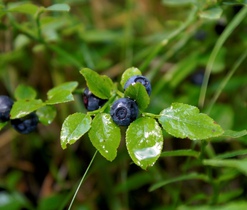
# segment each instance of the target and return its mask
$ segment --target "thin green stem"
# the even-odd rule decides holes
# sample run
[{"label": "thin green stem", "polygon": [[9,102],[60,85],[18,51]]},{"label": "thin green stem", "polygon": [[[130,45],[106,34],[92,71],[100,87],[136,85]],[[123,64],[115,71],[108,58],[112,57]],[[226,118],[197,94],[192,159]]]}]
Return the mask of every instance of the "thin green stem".
[{"label": "thin green stem", "polygon": [[143,111],[142,116],[147,117],[157,118],[161,116],[160,115],[149,113],[144,112]]},{"label": "thin green stem", "polygon": [[117,95],[115,92],[108,101],[99,109],[92,111],[87,112],[90,116],[95,115],[99,113],[100,113],[104,112],[107,107],[114,101]]},{"label": "thin green stem", "polygon": [[243,7],[241,10],[233,19],[229,24],[222,34],[218,39],[210,55],[209,60],[207,64],[203,82],[199,98],[199,106],[202,107],[204,106],[207,88],[210,75],[216,58],[221,48],[226,40],[234,30],[241,22],[246,16],[247,12],[247,7]]},{"label": "thin green stem", "polygon": [[245,59],[246,59],[247,55],[247,49],[241,56],[234,64],[230,71],[229,72],[223,80],[220,85],[213,97],[209,104],[208,108],[206,112],[208,114],[209,114],[213,106],[220,95],[222,91],[226,85],[238,68]]},{"label": "thin green stem", "polygon": [[162,40],[155,46],[153,50],[145,60],[144,63],[138,68],[142,71],[144,71],[148,66],[152,60],[163,48],[170,40],[174,38],[178,35],[189,26],[192,24],[192,23],[196,18],[197,17],[196,14],[198,10],[198,8],[194,6],[190,13],[187,19],[181,26],[166,37]]},{"label": "thin green stem", "polygon": [[36,20],[37,30],[37,35],[40,40],[42,40],[42,33],[41,29],[40,18],[44,11],[44,8],[40,7],[35,19]]},{"label": "thin green stem", "polygon": [[72,206],[78,192],[88,172],[96,156],[97,152],[97,150],[96,150],[86,170],[78,185],[73,197],[68,208],[68,210],[70,210]]}]

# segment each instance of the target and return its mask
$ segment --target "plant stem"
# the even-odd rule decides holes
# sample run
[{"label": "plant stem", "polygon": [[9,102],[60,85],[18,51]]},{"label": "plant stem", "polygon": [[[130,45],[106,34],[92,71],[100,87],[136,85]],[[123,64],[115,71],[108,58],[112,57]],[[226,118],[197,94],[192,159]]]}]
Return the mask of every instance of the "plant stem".
[{"label": "plant stem", "polygon": [[212,108],[222,91],[230,79],[233,75],[244,60],[246,59],[247,55],[247,49],[241,56],[234,64],[232,68],[229,72],[225,77],[221,83],[219,87],[213,97],[209,104],[208,108],[207,109],[206,113],[209,114]]},{"label": "plant stem", "polygon": [[177,29],[171,33],[157,44],[152,51],[139,68],[143,73],[145,70],[151,62],[156,55],[162,50],[167,43],[178,35],[189,26],[193,23],[197,16],[196,15],[198,8],[197,7],[193,7],[186,21]]},{"label": "plant stem", "polygon": [[143,111],[142,116],[147,117],[145,116],[149,117],[156,118],[160,117],[160,115],[150,113],[146,113],[144,112]]},{"label": "plant stem", "polygon": [[[87,168],[80,181],[77,187],[73,197],[68,208],[68,210],[70,210],[72,206],[78,192],[88,172],[94,160],[97,153],[97,150],[96,150]],[[62,208],[59,209],[63,209],[63,205]]]},{"label": "plant stem", "polygon": [[247,14],[247,7],[243,7],[243,8],[233,19],[229,24],[222,34],[218,39],[210,55],[209,60],[207,64],[206,69],[200,94],[199,99],[199,106],[202,108],[204,105],[206,94],[209,79],[214,63],[216,58],[221,48],[226,40],[230,35],[233,31],[240,23],[245,17]]}]

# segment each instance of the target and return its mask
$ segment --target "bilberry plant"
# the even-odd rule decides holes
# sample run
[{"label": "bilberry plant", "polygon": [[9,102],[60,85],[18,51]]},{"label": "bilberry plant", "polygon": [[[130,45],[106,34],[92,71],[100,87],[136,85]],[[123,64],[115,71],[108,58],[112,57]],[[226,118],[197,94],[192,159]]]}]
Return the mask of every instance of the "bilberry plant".
[{"label": "bilberry plant", "polygon": [[5,95],[1,95],[0,98],[0,122],[7,122],[10,118],[10,112],[13,105],[13,100],[9,97]]}]

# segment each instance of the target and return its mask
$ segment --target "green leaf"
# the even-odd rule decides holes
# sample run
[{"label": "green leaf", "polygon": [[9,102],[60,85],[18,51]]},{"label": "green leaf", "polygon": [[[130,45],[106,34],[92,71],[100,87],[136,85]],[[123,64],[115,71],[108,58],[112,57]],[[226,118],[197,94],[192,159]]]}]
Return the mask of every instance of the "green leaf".
[{"label": "green leaf", "polygon": [[64,12],[68,12],[70,10],[70,6],[67,4],[55,4],[50,6],[44,9],[47,11],[53,11]]},{"label": "green leaf", "polygon": [[117,155],[117,149],[119,146],[121,138],[121,134],[120,129],[112,120],[111,116],[110,115],[105,113],[101,113],[101,114],[96,115],[92,123],[92,127],[89,132],[89,137],[93,145],[101,154],[105,158],[110,161],[114,160]]},{"label": "green leaf", "polygon": [[55,87],[48,91],[47,96],[48,94],[48,99],[46,102],[46,104],[52,105],[53,104],[65,103],[66,102],[73,101],[74,99],[72,93],[78,85],[78,82],[72,81],[74,82],[67,82],[60,85],[56,87]]},{"label": "green leaf", "polygon": [[244,4],[242,5],[247,5],[247,0],[230,0],[228,1],[223,1],[223,4],[230,5],[239,5]]},{"label": "green leaf", "polygon": [[55,94],[53,95],[49,95],[48,97],[49,99],[44,102],[48,105],[52,105],[56,104],[69,102],[74,100],[74,98],[70,91],[65,90],[63,91],[59,91]]},{"label": "green leaf", "polygon": [[7,122],[0,122],[0,131],[9,123]]},{"label": "green leaf", "polygon": [[15,98],[18,100],[24,100],[35,99],[37,94],[35,90],[32,87],[21,84],[22,85],[19,85],[16,89],[14,93]]},{"label": "green leaf", "polygon": [[172,0],[162,0],[162,4],[166,5],[175,6],[189,5],[190,4],[196,3],[196,0],[174,0],[176,1]]},{"label": "green leaf", "polygon": [[220,6],[217,6],[209,8],[206,10],[202,11],[199,15],[201,18],[212,19],[219,19],[221,16],[223,12],[222,8]]},{"label": "green leaf", "polygon": [[228,152],[221,154],[218,155],[213,158],[217,159],[223,159],[237,157],[235,156],[247,155],[247,149],[242,149],[244,150],[240,150]]},{"label": "green leaf", "polygon": [[180,181],[190,180],[194,180],[197,179],[202,180],[206,182],[208,182],[209,181],[207,176],[203,174],[194,173],[193,171],[193,173],[182,175],[174,178],[166,179],[165,181],[161,181],[154,184],[149,188],[149,191],[153,191],[157,189],[166,185]]},{"label": "green leaf", "polygon": [[18,3],[20,2],[17,3],[9,4],[8,9],[7,11],[10,12],[16,12],[28,14],[33,15],[35,15],[39,8],[35,5],[30,3]]},{"label": "green leaf", "polygon": [[61,146],[64,150],[67,146],[67,144],[72,144],[74,143],[90,129],[91,125],[91,118],[90,116],[83,113],[75,113],[73,114],[68,116],[63,123],[60,136],[61,142]]},{"label": "green leaf", "polygon": [[92,70],[87,68],[83,68],[80,72],[84,77],[86,81],[88,87],[93,94],[98,97],[102,99],[109,99],[111,96],[111,92],[114,88],[114,86],[112,80],[108,77],[104,75],[102,76],[100,75],[96,72]]},{"label": "green leaf", "polygon": [[56,116],[57,112],[55,107],[53,106],[46,106],[42,107],[36,111],[36,113],[38,116],[39,120],[42,124],[47,125],[51,124],[54,119]]},{"label": "green leaf", "polygon": [[54,95],[55,95],[60,92],[65,91],[73,92],[78,85],[78,82],[74,81],[70,82],[66,82],[49,90],[47,94],[48,96],[48,98],[53,96]]},{"label": "green leaf", "polygon": [[178,138],[188,138],[192,140],[199,140],[206,139],[219,136],[224,132],[220,126],[214,122],[214,120],[207,115],[199,112],[198,108],[190,105],[179,103],[173,103],[171,107],[163,110],[160,114],[160,116],[158,119],[164,130],[166,130],[169,134],[174,136]]},{"label": "green leaf", "polygon": [[243,136],[247,135],[247,130],[237,131],[230,130],[226,130],[222,135],[222,136],[230,138],[239,138]]},{"label": "green leaf", "polygon": [[186,150],[182,150],[166,151],[161,153],[160,157],[164,157],[179,156],[186,156],[198,158],[200,154],[200,152],[193,150],[190,149]]},{"label": "green leaf", "polygon": [[142,75],[141,71],[137,68],[133,67],[130,67],[132,68],[128,68],[127,71],[126,69],[122,75],[120,83],[122,87],[123,89],[124,87],[124,86],[128,79],[133,76],[138,75]]},{"label": "green leaf", "polygon": [[126,89],[124,93],[126,98],[127,97],[128,97],[136,101],[137,104],[139,109],[141,110],[145,110],[148,106],[150,101],[150,98],[144,86],[140,83],[135,83],[137,84],[131,85]]},{"label": "green leaf", "polygon": [[33,99],[29,100],[19,100],[14,103],[10,113],[11,119],[20,118],[29,114],[44,106],[45,104],[41,101],[43,100],[37,99]]},{"label": "green leaf", "polygon": [[203,163],[205,165],[207,165],[215,167],[226,167],[233,168],[241,172],[247,176],[247,159],[242,159],[238,160],[232,159],[226,160],[214,159],[210,159],[208,160],[204,160]]},{"label": "green leaf", "polygon": [[126,132],[126,144],[129,154],[131,158],[134,162],[136,164],[142,168],[145,169],[149,166],[153,166],[156,161],[160,155],[163,147],[163,138],[162,131],[158,123],[153,118],[147,117],[143,117],[136,120],[132,123],[129,126]]}]

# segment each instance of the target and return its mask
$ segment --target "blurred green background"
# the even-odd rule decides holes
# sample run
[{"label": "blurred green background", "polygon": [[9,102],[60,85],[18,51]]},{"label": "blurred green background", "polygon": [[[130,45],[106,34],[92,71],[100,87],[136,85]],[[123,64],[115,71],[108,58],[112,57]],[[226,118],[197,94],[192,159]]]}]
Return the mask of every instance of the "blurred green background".
[{"label": "blurred green background", "polygon": [[[115,82],[119,82],[124,69],[134,66],[138,68],[150,79],[152,86],[151,103],[147,111],[156,114],[175,101],[197,106],[211,117],[225,129],[241,131],[247,128],[247,78],[246,69],[247,29],[246,2],[242,1],[150,0],[70,0],[66,1],[39,0],[35,1],[4,1],[0,3],[0,94],[14,97],[14,90],[20,84],[30,85],[37,90],[39,98],[45,99],[48,90],[66,81],[79,81],[78,93],[74,95],[75,101],[56,106],[57,116],[50,126],[39,124],[38,131],[28,135],[19,134],[8,126],[1,130],[0,137],[0,209],[37,209],[41,210],[66,209],[79,179],[82,177],[95,151],[86,135],[73,145],[63,151],[60,145],[60,131],[63,121],[69,114],[80,111],[85,112],[80,91],[85,87],[85,82],[79,71],[81,67],[87,67],[112,78]],[[220,205],[229,209],[246,209],[247,185],[245,173],[232,167],[212,167],[193,157],[161,157],[154,166],[145,171],[132,164],[125,147],[123,135],[117,158],[111,163],[97,155],[82,186],[79,191],[72,209],[80,210],[93,209],[192,209],[191,204],[197,208],[214,209],[209,205]],[[212,140],[206,158],[212,159],[221,154],[233,154],[225,156],[237,160],[247,154],[245,150],[247,137],[236,138],[220,138]],[[186,139],[176,139],[164,133],[164,151],[173,151],[183,149],[200,151],[201,145]],[[62,6],[61,10],[47,10],[41,13],[42,8],[61,3],[69,4],[69,10]],[[159,188],[150,192],[150,185],[163,181],[168,182]],[[204,174],[209,180],[199,176],[185,176],[191,172]],[[209,77],[208,84],[203,80],[206,69]],[[217,52],[214,60],[212,52]],[[216,44],[219,49],[214,51]]]}]

